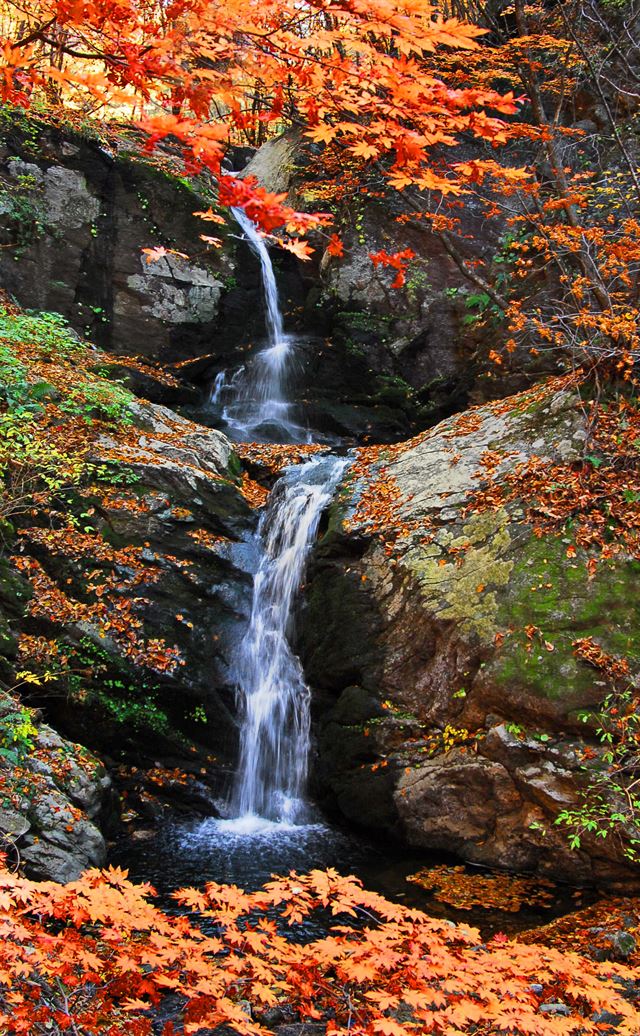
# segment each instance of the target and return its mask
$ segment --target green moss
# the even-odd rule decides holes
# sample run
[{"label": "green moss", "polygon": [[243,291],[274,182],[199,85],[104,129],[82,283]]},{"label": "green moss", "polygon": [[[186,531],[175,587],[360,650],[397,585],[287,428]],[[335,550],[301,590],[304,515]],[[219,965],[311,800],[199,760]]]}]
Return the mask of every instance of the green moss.
[{"label": "green moss", "polygon": [[33,589],[30,583],[11,568],[9,561],[5,558],[0,557],[0,612],[12,619],[20,618],[25,611],[27,603],[33,595]]},{"label": "green moss", "polygon": [[[502,648],[491,664],[491,678],[507,686],[512,683],[525,684],[532,693],[558,701],[566,700],[568,710],[603,697],[604,679],[593,669],[575,657],[571,644],[578,638],[591,637],[609,653],[627,657],[635,664],[640,663],[640,605],[636,592],[640,563],[620,560],[598,566],[594,578],[589,580],[584,559],[572,561],[566,557],[566,544],[558,538],[533,538],[521,549],[509,583],[509,593],[500,603],[497,620],[503,630],[513,626],[517,632],[506,638]],[[525,626],[537,627],[530,640],[522,631]]]},{"label": "green moss", "polygon": [[[212,203],[214,199],[205,178],[190,178],[183,175],[178,171],[173,171],[162,167],[155,162],[153,157],[147,157],[138,151],[133,150],[129,153],[121,152],[118,157],[118,162],[130,170],[133,178],[139,181],[141,189],[146,192],[154,182],[161,187],[168,186],[193,204]],[[145,194],[138,194],[143,208],[145,208]],[[225,228],[221,227],[218,236],[224,233]]]},{"label": "green moss", "polygon": [[0,654],[7,656],[8,651],[14,652],[17,643],[15,637],[12,636],[8,623],[5,622],[4,619],[0,618]]},{"label": "green moss", "polygon": [[410,401],[413,394],[413,389],[402,377],[381,375],[376,380],[376,384],[375,393],[373,399],[374,403],[380,403],[392,406],[406,407],[410,405]]},{"label": "green moss", "polygon": [[351,490],[344,484],[339,487],[329,508],[327,515],[327,522],[326,531],[321,538],[323,544],[325,545],[336,536],[344,533],[344,523],[348,515],[352,509],[351,502]]},{"label": "green moss", "polygon": [[15,256],[20,257],[38,238],[42,237],[45,231],[46,214],[43,195],[43,184],[30,174],[18,174],[5,182],[0,190],[0,212],[6,221],[12,238]]},{"label": "green moss", "polygon": [[243,467],[239,457],[233,450],[230,454],[228,464],[227,466],[229,474],[234,481],[241,481],[243,471]]},{"label": "green moss", "polygon": [[379,334],[383,337],[387,337],[390,324],[395,317],[391,314],[379,314],[357,310],[346,310],[336,314],[335,319],[336,324],[348,330]]},{"label": "green moss", "polygon": [[24,108],[18,105],[4,104],[0,106],[0,140],[4,141],[18,134],[22,135],[24,151],[31,156],[36,155],[39,150],[43,124],[26,113]]},{"label": "green moss", "polygon": [[95,643],[91,638],[85,636],[71,649],[72,665],[67,674],[68,692],[76,707],[83,705],[102,713],[115,723],[139,732],[164,736],[180,742],[180,735],[172,730],[167,714],[158,702],[159,689],[127,663]]}]

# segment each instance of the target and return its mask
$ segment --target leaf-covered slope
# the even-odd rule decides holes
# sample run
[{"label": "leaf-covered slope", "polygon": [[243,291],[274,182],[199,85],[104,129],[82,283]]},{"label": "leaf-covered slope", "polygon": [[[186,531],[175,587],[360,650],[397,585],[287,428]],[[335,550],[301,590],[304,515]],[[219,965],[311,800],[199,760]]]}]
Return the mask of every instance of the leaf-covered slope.
[{"label": "leaf-covered slope", "polygon": [[184,773],[177,783],[169,773],[164,783],[177,786],[181,797],[211,808],[211,791],[200,782],[204,766],[214,786],[220,779],[222,765],[235,746],[235,725],[229,709],[228,665],[246,607],[250,580],[233,563],[233,544],[253,528],[254,518],[240,478],[240,468],[224,435],[195,425],[163,407],[137,401],[123,385],[109,379],[107,357],[76,337],[58,315],[26,313],[5,302],[0,318],[0,358],[3,401],[0,407],[1,509],[4,553],[16,574],[3,599],[4,687],[14,687],[16,670],[35,675],[20,691],[27,705],[40,704],[61,731],[117,762],[154,765],[158,756],[179,762]]}]

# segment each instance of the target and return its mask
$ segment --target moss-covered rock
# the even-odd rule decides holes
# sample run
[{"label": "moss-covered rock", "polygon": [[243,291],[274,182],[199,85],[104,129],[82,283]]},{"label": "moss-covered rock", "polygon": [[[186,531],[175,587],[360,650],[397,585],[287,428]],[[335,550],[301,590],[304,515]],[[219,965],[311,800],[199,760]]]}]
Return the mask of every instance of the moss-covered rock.
[{"label": "moss-covered rock", "polygon": [[[550,464],[570,465],[582,455],[586,434],[582,409],[570,391],[551,386],[497,405],[487,405],[447,421],[375,462],[345,479],[328,542],[320,544],[310,576],[302,644],[318,694],[334,696],[320,723],[318,779],[348,817],[369,827],[399,832],[415,844],[456,851],[469,860],[586,880],[617,879],[633,872],[617,839],[583,839],[580,852],[571,852],[565,832],[553,824],[560,810],[574,808],[587,778],[582,753],[587,745],[596,765],[601,753],[591,725],[584,722],[585,712],[598,707],[612,687],[607,677],[575,656],[574,641],[590,637],[609,654],[626,657],[635,669],[640,661],[640,604],[635,592],[639,563],[623,554],[589,567],[586,551],[566,550],[571,540],[563,529],[537,537],[527,518],[527,495],[498,497],[498,488],[517,465],[535,456]],[[368,738],[344,720],[346,688],[357,681],[369,702]],[[388,787],[375,814],[380,767],[392,785],[393,808],[390,814]],[[476,504],[477,490],[491,486],[497,504]],[[318,659],[328,656],[331,679],[323,679]],[[413,717],[407,728],[393,718],[407,713]],[[376,706],[385,708],[386,719],[376,720]],[[369,780],[371,807],[363,810]],[[348,669],[349,653],[358,663]]]}]

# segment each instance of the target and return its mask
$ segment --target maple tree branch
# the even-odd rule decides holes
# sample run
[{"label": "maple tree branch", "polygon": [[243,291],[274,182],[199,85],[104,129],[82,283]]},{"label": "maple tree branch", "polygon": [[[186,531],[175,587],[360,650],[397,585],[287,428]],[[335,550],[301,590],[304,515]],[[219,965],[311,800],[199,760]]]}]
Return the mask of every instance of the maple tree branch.
[{"label": "maple tree branch", "polygon": [[36,29],[32,31],[29,35],[18,40],[11,45],[15,48],[22,48],[39,39],[44,42],[44,38],[42,34],[48,30],[57,20],[56,16],[53,16],[49,21],[44,23]]},{"label": "maple tree branch", "polygon": [[[68,45],[56,40],[43,36],[41,41],[46,43],[53,48],[62,52],[69,56],[84,60],[94,61],[98,60],[108,64],[117,65],[127,67],[130,62],[130,58],[96,50],[94,53],[78,51]],[[145,47],[140,49],[138,56],[143,58],[155,48],[150,44]]]},{"label": "maple tree branch", "polygon": [[434,231],[442,242],[448,254],[465,277],[485,293],[501,310],[506,311],[509,305],[509,300],[495,289],[491,283],[474,269],[469,266],[468,262],[456,245],[451,235],[448,231]]},{"label": "maple tree branch", "polygon": [[560,4],[560,13],[566,29],[577,47],[591,74],[592,81],[601,103],[607,115],[611,131],[623,157],[634,186],[638,202],[640,202],[640,179],[637,173],[636,163],[632,159],[618,128],[615,117],[612,111],[605,93],[601,86],[600,75],[594,64],[592,59],[583,42],[577,35],[574,27],[567,15],[563,5]]},{"label": "maple tree branch", "polygon": [[[443,230],[438,231],[432,231],[441,241],[447,253],[464,276],[468,280],[487,295],[501,310],[506,311],[509,305],[509,300],[495,289],[493,285],[476,270],[471,267],[463,254],[456,244],[450,232]],[[422,211],[422,208],[415,203],[407,204],[407,197],[412,197],[402,192],[399,195],[401,202],[408,211],[413,212]],[[384,175],[384,171],[380,163],[374,163],[380,172]]]}]

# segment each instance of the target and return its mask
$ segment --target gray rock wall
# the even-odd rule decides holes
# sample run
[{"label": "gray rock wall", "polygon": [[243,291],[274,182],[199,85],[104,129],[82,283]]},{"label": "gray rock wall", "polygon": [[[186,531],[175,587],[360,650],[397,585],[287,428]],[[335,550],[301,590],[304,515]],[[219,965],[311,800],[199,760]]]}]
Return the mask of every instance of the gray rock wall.
[{"label": "gray rock wall", "polygon": [[[99,345],[120,353],[174,359],[206,352],[217,321],[224,284],[233,273],[233,263],[228,251],[207,250],[199,236],[207,227],[192,214],[210,204],[179,178],[133,160],[126,154],[117,155],[99,141],[42,128],[24,120],[9,125],[5,115],[0,134],[0,283],[25,307],[63,313],[80,333],[86,334]],[[188,258],[169,256],[150,264],[140,250],[161,245],[185,254]]]}]

